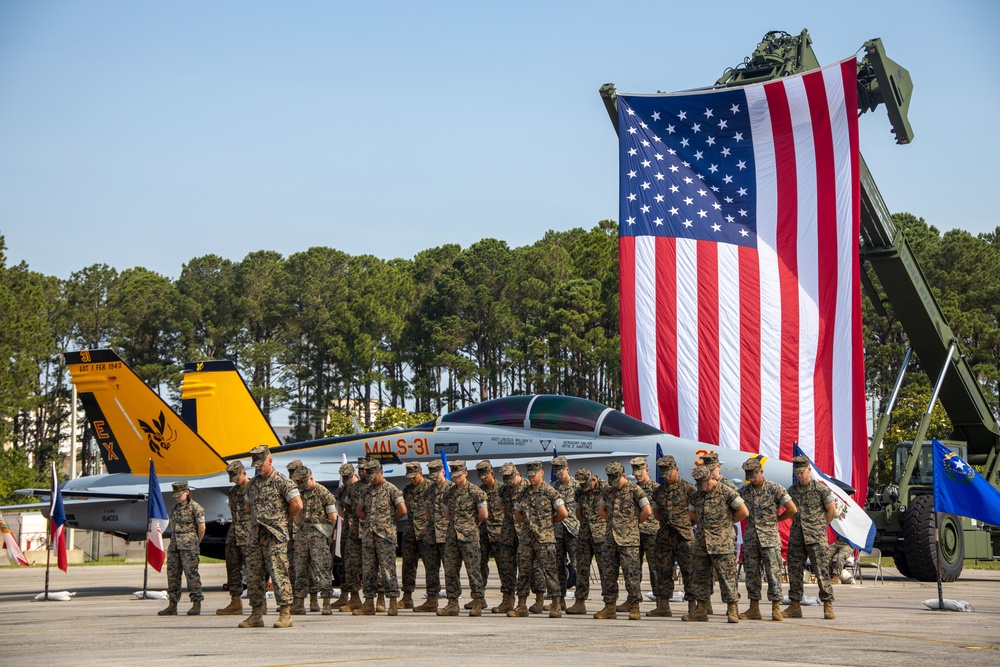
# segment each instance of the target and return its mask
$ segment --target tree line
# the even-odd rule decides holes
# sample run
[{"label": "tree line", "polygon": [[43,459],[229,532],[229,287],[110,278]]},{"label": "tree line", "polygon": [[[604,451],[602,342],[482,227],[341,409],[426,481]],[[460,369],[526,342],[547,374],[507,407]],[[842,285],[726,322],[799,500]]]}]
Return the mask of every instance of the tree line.
[{"label": "tree line", "polygon": [[[286,257],[268,250],[254,251],[238,262],[209,254],[188,261],[176,281],[141,267],[120,270],[102,263],[82,268],[64,280],[34,272],[25,263],[8,267],[0,235],[0,434],[7,450],[0,455],[0,499],[11,484],[25,485],[26,465],[41,478],[65,437],[69,415],[69,377],[61,351],[110,347],[170,402],[179,403],[180,370],[189,361],[224,359],[235,361],[266,416],[281,408],[289,412],[293,441],[345,431],[352,413],[368,428],[386,427],[384,415],[377,425],[373,405],[391,406],[393,418],[405,420],[407,413],[442,414],[475,402],[517,393],[573,394],[620,408],[622,400],[618,315],[617,223],[605,219],[589,230],[549,231],[533,245],[514,248],[488,237],[464,249],[454,243],[422,251],[410,259],[385,260],[369,255],[353,256],[329,247],[315,247]],[[996,413],[1000,391],[1000,230],[976,236],[957,229],[944,234],[911,214],[895,214],[894,221],[906,234]],[[864,295],[864,323],[868,392],[875,400],[889,393],[905,351],[905,336],[888,303],[888,318],[878,314]],[[930,391],[925,373],[909,372],[902,402]],[[904,413],[886,440],[904,439],[917,428]],[[82,455],[84,475],[95,470],[96,448]]]}]

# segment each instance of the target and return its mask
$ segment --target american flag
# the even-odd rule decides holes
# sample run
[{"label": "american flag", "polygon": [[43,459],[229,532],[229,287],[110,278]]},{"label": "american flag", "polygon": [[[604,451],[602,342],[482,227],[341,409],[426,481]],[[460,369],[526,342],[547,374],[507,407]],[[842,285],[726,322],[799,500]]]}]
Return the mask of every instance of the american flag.
[{"label": "american flag", "polygon": [[855,60],[850,59],[821,70],[753,86],[673,94],[619,95],[621,336],[625,411],[672,434],[720,446],[789,460],[796,440],[822,471],[850,483],[864,495],[867,485],[867,456],[858,252],[860,201]]}]

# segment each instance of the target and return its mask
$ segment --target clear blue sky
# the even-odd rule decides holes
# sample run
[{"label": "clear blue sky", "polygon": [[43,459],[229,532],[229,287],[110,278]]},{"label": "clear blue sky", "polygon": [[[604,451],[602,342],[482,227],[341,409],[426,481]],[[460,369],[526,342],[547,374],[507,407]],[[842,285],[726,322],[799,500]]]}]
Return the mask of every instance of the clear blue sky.
[{"label": "clear blue sky", "polygon": [[616,136],[596,90],[609,81],[625,92],[672,91],[708,85],[750,53],[767,30],[809,31],[823,63],[850,56],[870,37],[882,37],[890,57],[909,69],[916,85],[910,112],[916,142],[903,148],[893,143],[884,111],[861,117],[862,149],[890,210],[915,212],[943,230],[957,227],[976,232],[996,229],[998,85],[1000,4],[991,1],[826,3],[632,2],[144,2],[0,0],[0,234],[6,236],[8,265],[24,260],[35,270],[62,277],[97,262],[121,269],[139,265],[176,278],[186,260],[212,252],[237,261],[258,248],[289,254],[319,245],[395,259],[446,243],[470,244],[484,237],[499,237],[515,247],[535,242],[549,229],[589,228],[603,218],[617,218]]}]

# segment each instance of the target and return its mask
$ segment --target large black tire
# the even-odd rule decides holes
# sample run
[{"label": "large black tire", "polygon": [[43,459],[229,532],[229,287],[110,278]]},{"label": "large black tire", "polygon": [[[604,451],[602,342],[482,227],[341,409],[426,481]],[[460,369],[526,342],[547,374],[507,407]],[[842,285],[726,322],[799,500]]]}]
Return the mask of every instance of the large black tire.
[{"label": "large black tire", "polygon": [[893,556],[895,566],[902,576],[908,578],[913,578],[913,574],[906,559],[905,550],[901,545],[896,550]]},{"label": "large black tire", "polygon": [[[922,581],[936,581],[938,573],[938,546],[935,542],[935,516],[933,494],[915,496],[908,506],[903,518],[903,541],[904,557],[912,577]],[[964,563],[964,537],[960,519],[952,514],[939,513],[937,517],[938,535],[940,541],[941,563],[941,581],[950,582],[957,580],[961,573]]]}]

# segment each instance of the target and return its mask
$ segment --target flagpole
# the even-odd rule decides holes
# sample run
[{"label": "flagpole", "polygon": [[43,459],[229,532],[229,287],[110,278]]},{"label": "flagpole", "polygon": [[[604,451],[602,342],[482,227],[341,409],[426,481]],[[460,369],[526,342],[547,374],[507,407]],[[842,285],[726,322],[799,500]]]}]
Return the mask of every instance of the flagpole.
[{"label": "flagpole", "polygon": [[49,584],[50,564],[52,548],[53,521],[50,515],[49,522],[49,534],[47,554],[45,575],[44,596],[44,600],[49,600]]},{"label": "flagpole", "polygon": [[934,528],[935,532],[935,541],[937,557],[937,586],[939,606],[938,609],[944,612],[943,592],[941,570],[942,569],[939,530],[939,513],[936,511],[934,512],[935,520]]},{"label": "flagpole", "polygon": [[148,583],[148,569],[149,565],[148,556],[148,552],[149,542],[148,535],[150,528],[150,519],[147,518],[147,534],[145,542],[145,548],[144,550],[145,556],[143,584],[143,599],[148,599],[147,589]]}]

